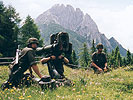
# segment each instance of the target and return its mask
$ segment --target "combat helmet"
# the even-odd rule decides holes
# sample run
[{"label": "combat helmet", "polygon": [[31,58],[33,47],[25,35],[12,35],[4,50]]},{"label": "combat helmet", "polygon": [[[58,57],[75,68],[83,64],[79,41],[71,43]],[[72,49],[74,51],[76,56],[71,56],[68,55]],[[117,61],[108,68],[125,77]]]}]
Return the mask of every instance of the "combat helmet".
[{"label": "combat helmet", "polygon": [[103,44],[102,43],[98,43],[96,47],[97,49],[101,49],[99,48],[103,49]]},{"label": "combat helmet", "polygon": [[38,46],[39,43],[37,38],[29,38],[27,42],[27,46],[32,45],[30,44],[36,43]]}]

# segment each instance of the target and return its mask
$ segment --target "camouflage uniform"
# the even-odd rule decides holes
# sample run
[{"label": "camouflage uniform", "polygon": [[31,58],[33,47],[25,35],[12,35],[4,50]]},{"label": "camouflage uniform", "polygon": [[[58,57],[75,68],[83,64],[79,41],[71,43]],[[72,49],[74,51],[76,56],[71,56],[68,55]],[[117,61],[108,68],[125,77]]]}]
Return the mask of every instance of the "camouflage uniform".
[{"label": "camouflage uniform", "polygon": [[13,84],[18,85],[23,77],[24,76],[24,72],[31,66],[36,64],[35,57],[35,50],[34,50],[31,48],[26,47],[26,48],[23,49],[19,58],[20,58],[17,65],[15,63],[12,67],[11,70],[11,74],[9,76],[9,82],[11,82]]},{"label": "camouflage uniform", "polygon": [[[101,52],[102,53],[94,52],[92,55],[92,62],[93,62],[104,71],[105,63],[107,63],[107,59],[105,53]],[[103,49],[103,45],[100,43],[96,46],[98,50],[100,48]],[[95,73],[100,73],[98,69],[94,67],[93,66],[94,72]]]},{"label": "camouflage uniform", "polygon": [[48,63],[49,75],[50,73],[51,78],[54,78],[53,70],[52,72],[50,68],[49,70],[50,66],[49,68],[50,65],[55,68],[55,70],[62,76],[60,77],[64,77],[64,73],[63,75],[64,71],[63,62],[65,62],[61,59],[57,59],[53,60],[50,60]]},{"label": "camouflage uniform", "polygon": [[[36,54],[34,49],[29,46],[31,43],[38,43],[34,41],[33,42],[29,42],[27,46],[28,47],[26,47],[21,51],[18,62],[16,65],[15,60],[10,66],[9,65],[10,69],[9,79],[8,79],[6,84],[4,86],[3,84],[3,89],[5,88],[9,88],[14,86],[17,87],[20,83],[24,77],[24,72],[33,65],[36,65],[37,64],[35,60],[35,56]],[[9,87],[9,84],[13,84],[11,85]],[[35,39],[33,38],[32,38],[33,40]]]},{"label": "camouflage uniform", "polygon": [[99,55],[96,51],[95,53],[93,53],[92,57],[92,61],[98,66],[102,69],[104,69],[105,65],[106,62],[107,64],[107,61],[105,53],[100,53]]}]

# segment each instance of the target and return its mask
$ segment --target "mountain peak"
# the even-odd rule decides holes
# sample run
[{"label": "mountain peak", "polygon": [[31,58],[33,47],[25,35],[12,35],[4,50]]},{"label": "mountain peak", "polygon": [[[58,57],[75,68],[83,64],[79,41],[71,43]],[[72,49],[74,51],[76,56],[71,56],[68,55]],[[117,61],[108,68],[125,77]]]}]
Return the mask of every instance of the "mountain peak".
[{"label": "mountain peak", "polygon": [[117,40],[113,37],[112,37],[108,40],[112,41],[116,41]]},{"label": "mountain peak", "polygon": [[82,12],[80,8],[76,8],[77,13],[78,12]]},{"label": "mountain peak", "polygon": [[75,9],[70,5],[69,4],[65,6],[64,4],[54,4],[56,5],[52,6],[53,7],[48,10],[55,10],[53,9],[57,10],[55,9],[62,10],[66,9],[73,10]]},{"label": "mountain peak", "polygon": [[65,6],[64,4],[54,4],[56,5],[52,6],[52,8],[62,7],[66,7]]},{"label": "mountain peak", "polygon": [[[76,33],[78,33],[76,34],[82,36],[86,39],[85,40],[87,39],[88,43],[87,43],[89,46],[89,42],[93,40],[93,39],[96,40],[97,43],[101,42],[102,43],[107,47],[108,51],[110,51],[115,48],[116,45],[118,45],[120,46],[124,53],[125,53],[125,51],[119,43],[112,37],[111,39],[107,39],[107,37],[99,32],[98,28],[96,24],[88,13],[84,14],[83,11],[82,12],[80,8],[78,8],[74,9],[71,5],[57,4],[53,6],[53,7],[46,11],[42,14],[37,17],[35,21],[38,25],[41,25],[41,29],[43,25],[49,25],[51,23],[57,25],[57,24],[65,29],[70,30]],[[54,27],[55,29],[57,28],[55,27]],[[42,28],[41,30],[43,30]],[[51,31],[50,33],[52,33]],[[114,43],[115,45],[113,45]]]},{"label": "mountain peak", "polygon": [[114,49],[115,48],[118,46],[120,50],[120,53],[124,56],[126,56],[126,49],[123,48],[121,44],[119,44],[119,42],[113,37],[112,36],[109,40],[109,41]]},{"label": "mountain peak", "polygon": [[[118,42],[114,37],[111,37],[109,40],[110,42],[114,44],[117,44],[117,46],[120,45]],[[116,45],[115,45],[116,46]]]},{"label": "mountain peak", "polygon": [[74,9],[71,5],[67,5],[66,8]]},{"label": "mountain peak", "polygon": [[[79,9],[81,8],[77,8],[75,9],[70,5],[66,5],[66,6],[63,4],[57,4],[53,6],[53,7],[46,11],[44,13],[37,17],[36,22],[39,23],[46,24],[48,22],[53,21],[51,22],[57,22],[54,24],[58,24],[62,26],[67,29],[73,30],[83,36],[86,36],[87,34],[94,33],[99,33],[99,31],[96,24],[92,19],[89,14],[84,15],[84,13]],[[41,21],[40,19],[41,17]],[[54,21],[53,20],[54,18]]]}]

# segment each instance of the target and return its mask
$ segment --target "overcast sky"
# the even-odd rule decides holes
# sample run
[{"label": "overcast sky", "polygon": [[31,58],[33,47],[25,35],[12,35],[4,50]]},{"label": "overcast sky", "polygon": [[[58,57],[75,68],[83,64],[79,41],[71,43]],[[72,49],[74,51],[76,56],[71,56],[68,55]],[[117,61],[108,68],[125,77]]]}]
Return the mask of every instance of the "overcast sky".
[{"label": "overcast sky", "polygon": [[40,14],[52,7],[55,4],[65,4],[65,5],[69,4],[75,8],[79,8],[85,13],[83,14],[88,13],[96,23],[101,33],[104,33],[108,38],[113,37],[125,48],[131,50],[129,51],[133,52],[133,14],[133,0],[1,0],[7,5],[12,5],[20,15],[20,16],[23,20],[28,14],[34,18],[34,19]]}]

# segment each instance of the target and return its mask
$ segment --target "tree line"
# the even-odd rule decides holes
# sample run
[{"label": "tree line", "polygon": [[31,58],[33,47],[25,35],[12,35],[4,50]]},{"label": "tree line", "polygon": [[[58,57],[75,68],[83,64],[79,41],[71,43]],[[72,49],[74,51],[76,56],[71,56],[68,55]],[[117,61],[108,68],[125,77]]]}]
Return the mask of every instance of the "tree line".
[{"label": "tree line", "polygon": [[[115,68],[121,67],[124,66],[128,66],[133,65],[133,54],[129,51],[131,50],[127,50],[126,57],[121,56],[119,49],[118,45],[111,53],[106,51],[108,50],[105,48],[104,47],[103,51],[106,55],[107,60],[108,64],[108,67]],[[79,61],[79,64],[83,67],[90,67],[92,54],[97,51],[96,50],[94,39],[92,42],[92,45],[90,49],[89,50],[86,43],[83,44],[83,48],[81,48],[81,52],[79,53],[79,57],[78,59],[75,53],[75,51],[73,51],[72,56],[72,63],[74,64],[78,64]]]},{"label": "tree line", "polygon": [[17,48],[19,44],[21,47],[22,48],[26,46],[26,42],[28,39],[28,38],[32,37],[36,37],[39,41],[39,45],[42,46],[43,44],[43,40],[41,38],[40,31],[38,29],[37,25],[35,24],[33,19],[29,15],[27,16],[25,21],[23,23],[22,20],[19,16],[19,12],[18,14],[15,9],[11,6],[4,6],[4,4],[0,4],[0,56],[6,57],[7,56],[14,56]]},{"label": "tree line", "polygon": [[[16,49],[19,48],[16,46],[20,45],[21,49],[22,48],[26,46],[26,41],[31,37],[36,37],[39,41],[39,46],[42,46],[43,44],[43,39],[41,39],[40,31],[39,30],[36,24],[35,24],[33,19],[28,15],[24,21],[20,18],[19,13],[16,12],[15,8],[14,8],[11,6],[4,6],[4,4],[0,4],[0,57],[4,57],[9,56],[7,57],[14,56],[15,56]],[[106,54],[108,62],[108,65],[113,66],[113,68],[117,68],[119,66],[133,65],[133,56],[129,50],[127,50],[127,55],[126,57],[122,57],[119,50],[119,49],[118,45],[111,53],[108,53],[106,48],[104,48],[104,53]],[[91,56],[95,51],[96,53],[96,49],[95,44],[93,39],[92,44],[92,46],[89,50],[86,43],[83,44],[83,48],[81,48],[79,55],[78,53],[78,58],[74,50],[73,51],[71,57],[71,63],[78,65],[79,64],[83,67],[89,67],[91,62]]]}]

